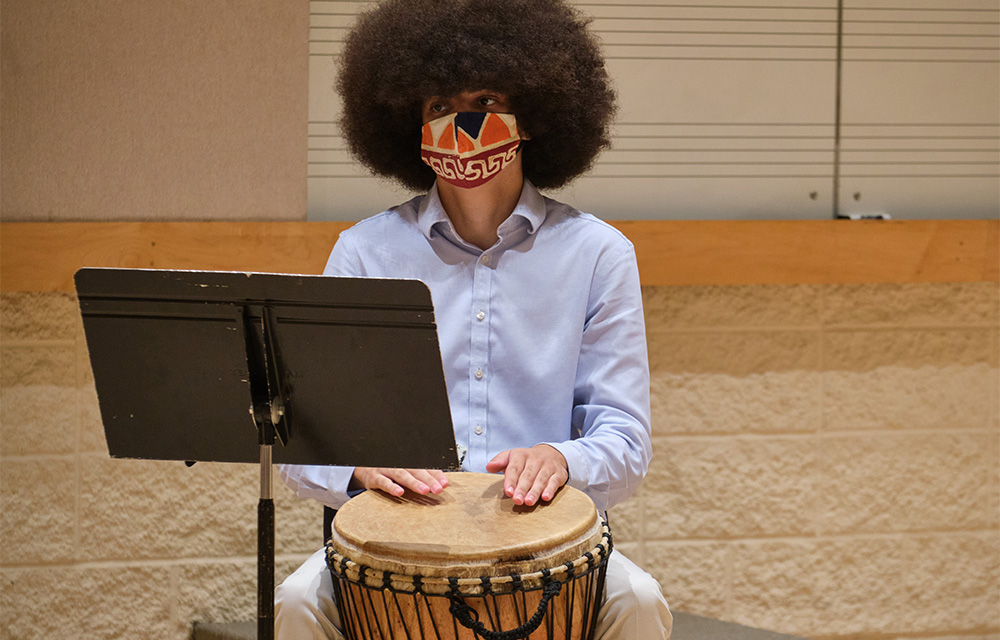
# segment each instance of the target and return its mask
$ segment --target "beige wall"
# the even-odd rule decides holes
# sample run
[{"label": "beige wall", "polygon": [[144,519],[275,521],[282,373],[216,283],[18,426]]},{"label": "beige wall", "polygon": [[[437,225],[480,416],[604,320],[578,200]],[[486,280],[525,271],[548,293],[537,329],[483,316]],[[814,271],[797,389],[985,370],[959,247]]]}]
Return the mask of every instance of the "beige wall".
[{"label": "beige wall", "polygon": [[[995,283],[909,285],[654,287],[645,289],[653,377],[655,458],[639,495],[611,513],[618,545],[657,576],[674,608],[814,638],[1000,638],[1000,421],[998,417],[998,291]],[[0,428],[0,627],[4,638],[186,638],[191,622],[254,618],[255,521],[257,470],[254,466],[110,460],[106,452],[74,298],[64,294],[5,293],[0,297],[2,422]],[[281,488],[277,496],[279,579],[320,544],[320,511]]]},{"label": "beige wall", "polygon": [[168,2],[137,2],[126,0],[4,0],[2,7],[2,88],[0,102],[0,213],[5,221],[128,220],[200,219],[299,220],[305,219],[308,56],[308,1],[172,0]]},{"label": "beige wall", "polygon": [[[1000,49],[997,38],[997,0],[925,0],[902,2],[883,0],[731,0],[711,2],[678,2],[674,0],[568,0],[593,19],[591,27],[601,42],[620,105],[609,150],[602,154],[588,174],[551,196],[607,219],[830,219],[835,211],[847,215],[889,214],[895,219],[995,218],[1000,210],[1000,149]],[[336,124],[341,107],[332,82],[345,34],[367,3],[316,0],[310,3],[309,220],[356,220],[409,197],[354,164]]]}]

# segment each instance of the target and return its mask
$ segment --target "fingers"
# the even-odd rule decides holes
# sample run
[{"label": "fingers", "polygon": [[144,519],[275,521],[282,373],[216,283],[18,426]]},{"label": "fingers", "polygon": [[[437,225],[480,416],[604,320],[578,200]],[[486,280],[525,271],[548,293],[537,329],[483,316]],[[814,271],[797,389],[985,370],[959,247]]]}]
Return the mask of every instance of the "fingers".
[{"label": "fingers", "polygon": [[[532,490],[538,471],[534,466],[527,463],[516,478],[512,494],[512,498],[515,505],[523,505],[532,506],[537,500],[536,494]],[[508,467],[508,474],[510,471],[510,467]]]},{"label": "fingers", "polygon": [[515,505],[533,506],[540,501],[550,501],[568,478],[568,472],[565,459],[559,451],[549,445],[538,445],[529,449],[516,449],[509,451],[505,468],[504,489],[506,495],[512,499]]},{"label": "fingers", "polygon": [[431,481],[429,484],[431,493],[439,494],[445,488],[449,485],[447,474],[440,470],[425,470],[431,477]]},{"label": "fingers", "polygon": [[375,469],[366,484],[366,488],[371,489],[379,489],[397,497],[401,497],[405,491],[404,487],[394,481],[389,474],[395,470],[389,469]]},{"label": "fingers", "polygon": [[540,487],[540,497],[543,502],[547,502],[551,500],[562,485],[565,484],[568,478],[567,472],[560,476],[560,474],[556,473],[551,476],[546,484],[542,487]]},{"label": "fingers", "polygon": [[511,451],[507,450],[499,453],[491,460],[487,463],[486,467],[487,473],[497,473],[504,470],[507,467]]},{"label": "fingers", "polygon": [[525,499],[534,480],[540,469],[540,464],[536,456],[532,455],[531,450],[522,448],[510,450],[503,452],[487,465],[487,471],[504,471],[504,492],[506,496],[512,498],[516,505],[525,504]]},{"label": "fingers", "polygon": [[[517,505],[533,506],[539,502],[547,502],[553,499],[559,489],[568,479],[568,468],[564,456],[554,447],[542,444],[531,448],[511,449],[500,453],[487,463],[486,468],[490,473],[504,472],[504,493]],[[354,475],[359,485],[369,489],[379,489],[398,497],[402,496],[407,489],[421,495],[441,493],[449,484],[446,473],[438,470],[357,467]]]},{"label": "fingers", "polygon": [[425,495],[429,493],[440,494],[448,485],[446,474],[439,470],[408,469],[390,468],[360,468],[355,469],[355,476],[365,489],[379,489],[398,497],[402,496],[406,489],[410,490],[421,495]]}]

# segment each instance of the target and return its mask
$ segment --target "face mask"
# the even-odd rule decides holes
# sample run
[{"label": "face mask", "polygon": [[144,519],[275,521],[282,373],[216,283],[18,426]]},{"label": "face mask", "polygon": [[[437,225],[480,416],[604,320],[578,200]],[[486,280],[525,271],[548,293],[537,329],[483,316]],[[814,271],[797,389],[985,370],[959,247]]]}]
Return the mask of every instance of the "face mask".
[{"label": "face mask", "polygon": [[516,157],[520,142],[514,115],[509,114],[478,112],[458,112],[428,122],[422,126],[421,158],[440,178],[453,185],[465,188],[478,187],[494,177]]}]

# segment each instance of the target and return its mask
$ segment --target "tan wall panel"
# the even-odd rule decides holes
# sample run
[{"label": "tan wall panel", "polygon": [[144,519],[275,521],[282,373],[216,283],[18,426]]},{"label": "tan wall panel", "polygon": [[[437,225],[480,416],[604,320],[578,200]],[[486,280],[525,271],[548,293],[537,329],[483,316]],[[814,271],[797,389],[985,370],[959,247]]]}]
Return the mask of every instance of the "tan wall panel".
[{"label": "tan wall panel", "polygon": [[308,57],[305,35],[308,29],[308,3],[249,0],[241,2],[174,0],[167,2],[131,2],[124,0],[5,0],[2,9],[2,144],[0,214],[9,221],[217,219],[296,220],[305,218]]}]

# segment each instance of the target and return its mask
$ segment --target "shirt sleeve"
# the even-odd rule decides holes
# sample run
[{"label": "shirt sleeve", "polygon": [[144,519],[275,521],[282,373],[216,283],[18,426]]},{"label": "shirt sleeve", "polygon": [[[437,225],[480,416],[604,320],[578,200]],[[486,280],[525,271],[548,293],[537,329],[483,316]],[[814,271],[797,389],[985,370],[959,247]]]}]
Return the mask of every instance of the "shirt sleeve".
[{"label": "shirt sleeve", "polygon": [[646,472],[652,455],[650,417],[649,371],[639,275],[633,247],[629,246],[595,274],[584,329],[575,386],[572,419],[573,440],[560,443],[548,443],[563,454],[568,464],[570,485],[587,493],[600,510],[604,511],[625,500],[635,492]]},{"label": "shirt sleeve", "polygon": [[[339,508],[356,492],[348,493],[348,488],[355,467],[296,465],[279,465],[279,474],[283,481],[301,498],[314,499],[331,508]],[[343,234],[334,246],[322,275],[345,276],[364,276],[364,270],[358,255],[347,238]]]}]

